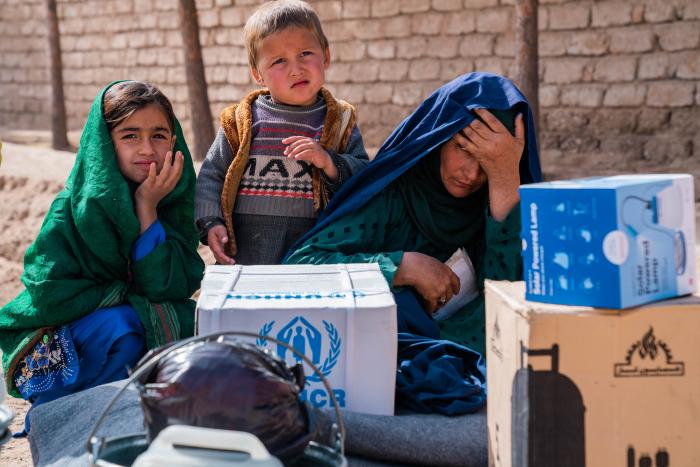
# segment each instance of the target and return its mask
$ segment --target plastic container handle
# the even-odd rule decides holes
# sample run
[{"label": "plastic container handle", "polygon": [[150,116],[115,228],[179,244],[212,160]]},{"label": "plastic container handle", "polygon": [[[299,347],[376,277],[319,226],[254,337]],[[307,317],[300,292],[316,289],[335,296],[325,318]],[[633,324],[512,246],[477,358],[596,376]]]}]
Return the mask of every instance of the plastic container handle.
[{"label": "plastic container handle", "polygon": [[228,451],[239,451],[249,454],[253,460],[266,460],[270,458],[269,453],[262,442],[255,436],[247,432],[197,427],[185,425],[172,425],[165,428],[153,441],[151,445],[162,448],[173,448],[177,446],[223,450]]},{"label": "plastic container handle", "polygon": [[98,428],[112,407],[124,391],[140,376],[150,370],[164,355],[195,342],[215,341],[227,335],[255,338],[262,338],[273,342],[284,347],[302,359],[320,378],[333,404],[340,436],[335,447],[339,450],[342,457],[344,453],[345,427],[339,405],[330,385],[325,377],[309,358],[288,344],[270,336],[262,336],[256,333],[237,331],[226,331],[188,338],[172,345],[164,351],[153,356],[140,367],[135,370],[128,379],[125,385],[118,391],[99,416],[88,437],[87,446],[88,452],[92,454],[94,459],[99,458],[99,452],[102,448],[104,440],[95,436]]}]

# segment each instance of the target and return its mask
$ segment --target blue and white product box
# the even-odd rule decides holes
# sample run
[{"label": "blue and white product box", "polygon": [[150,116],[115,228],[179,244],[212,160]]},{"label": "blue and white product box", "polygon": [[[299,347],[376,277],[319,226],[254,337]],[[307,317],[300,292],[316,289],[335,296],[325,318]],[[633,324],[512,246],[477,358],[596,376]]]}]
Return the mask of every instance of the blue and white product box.
[{"label": "blue and white product box", "polygon": [[[286,343],[310,359],[326,377],[341,408],[369,414],[394,415],[394,405],[397,350],[396,304],[385,279],[377,264],[338,264],[340,265],[207,266],[197,303],[196,318],[197,335],[204,335],[222,331],[243,331],[260,334],[258,339],[244,339],[273,350],[291,366],[302,360],[299,356],[265,338],[270,336]],[[332,407],[332,402],[320,378],[305,365],[306,385],[300,397],[317,407]]]},{"label": "blue and white product box", "polygon": [[692,176],[685,174],[650,174],[597,177],[540,183],[520,186],[524,272],[527,299],[539,302],[621,309],[665,298],[693,293],[696,289],[694,188]]}]

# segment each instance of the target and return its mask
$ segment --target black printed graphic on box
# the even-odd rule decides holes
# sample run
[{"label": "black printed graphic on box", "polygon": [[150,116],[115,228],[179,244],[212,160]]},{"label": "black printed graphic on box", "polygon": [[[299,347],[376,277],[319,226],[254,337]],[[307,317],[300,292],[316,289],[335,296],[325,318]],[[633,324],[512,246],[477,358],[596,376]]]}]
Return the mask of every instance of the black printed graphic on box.
[{"label": "black printed graphic on box", "polygon": [[640,453],[637,464],[637,460],[635,450],[633,446],[629,446],[627,450],[627,467],[670,467],[670,456],[665,448],[660,448],[656,453],[653,462],[650,454],[644,453]]},{"label": "black printed graphic on box", "polygon": [[685,364],[681,361],[674,361],[671,350],[668,343],[657,339],[654,333],[653,327],[650,326],[649,331],[639,340],[633,343],[628,350],[624,363],[614,363],[614,377],[676,376],[684,376]]},{"label": "black printed graphic on box", "polygon": [[491,350],[495,356],[501,360],[503,359],[503,353],[501,347],[501,332],[500,327],[498,323],[498,319],[497,316],[492,329],[491,337],[489,341]]},{"label": "black printed graphic on box", "polygon": [[[512,390],[512,432],[511,437],[512,467],[558,466],[585,467],[585,408],[581,392],[573,381],[559,371],[559,344],[554,344],[548,349],[529,349],[520,342],[520,367],[514,376]],[[529,363],[526,368],[523,360],[526,353],[530,357],[550,357],[551,369],[545,370],[535,370]]]}]

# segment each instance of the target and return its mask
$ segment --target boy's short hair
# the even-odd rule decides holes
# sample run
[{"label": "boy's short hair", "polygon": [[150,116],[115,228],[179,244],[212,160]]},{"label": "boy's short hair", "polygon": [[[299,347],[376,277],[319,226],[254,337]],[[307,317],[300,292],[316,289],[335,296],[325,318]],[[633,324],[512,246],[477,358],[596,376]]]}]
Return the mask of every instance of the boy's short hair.
[{"label": "boy's short hair", "polygon": [[260,6],[246,22],[244,29],[244,40],[248,56],[249,65],[253,69],[257,69],[257,55],[264,39],[289,27],[299,27],[308,29],[315,35],[324,51],[329,47],[329,43],[324,33],[319,19],[316,13],[306,2],[299,0],[277,0],[268,2]]}]

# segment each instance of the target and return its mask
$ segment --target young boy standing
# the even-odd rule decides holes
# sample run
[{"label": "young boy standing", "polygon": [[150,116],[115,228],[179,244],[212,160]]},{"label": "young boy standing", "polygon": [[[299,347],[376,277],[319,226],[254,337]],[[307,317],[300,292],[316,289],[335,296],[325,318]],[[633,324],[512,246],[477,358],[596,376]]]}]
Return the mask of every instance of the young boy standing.
[{"label": "young boy standing", "polygon": [[307,3],[296,0],[279,0],[263,4],[247,21],[244,30],[250,70],[256,82],[267,88],[250,93],[239,103],[225,109],[221,115],[221,128],[203,163],[197,180],[195,214],[202,242],[207,243],[219,264],[278,264],[297,239],[313,226],[318,212],[343,182],[366,165],[368,158],[357,126],[355,109],[348,103],[336,99],[323,87],[326,70],[330,63],[329,45],[317,16]]}]

